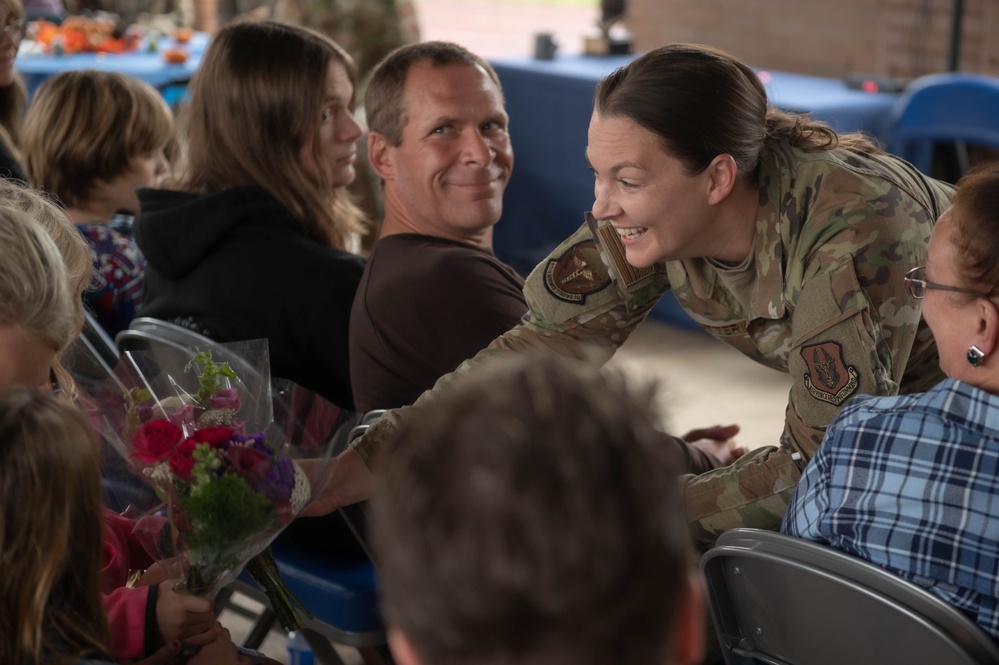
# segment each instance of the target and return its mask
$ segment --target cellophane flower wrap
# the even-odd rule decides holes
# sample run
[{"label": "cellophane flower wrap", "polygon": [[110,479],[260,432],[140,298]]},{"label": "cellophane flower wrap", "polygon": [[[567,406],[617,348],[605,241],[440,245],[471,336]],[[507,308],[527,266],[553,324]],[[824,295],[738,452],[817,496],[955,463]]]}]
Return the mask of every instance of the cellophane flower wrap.
[{"label": "cellophane flower wrap", "polygon": [[[98,399],[103,437],[154,490],[162,503],[151,512],[160,519],[142,519],[144,546],[178,584],[194,595],[212,597],[246,567],[267,592],[276,615],[287,630],[299,629],[311,615],[286,589],[267,547],[321,488],[313,486],[297,459],[330,459],[330,449],[322,435],[306,432],[293,408],[281,397],[278,402],[284,421],[275,422],[265,339],[187,351],[164,349],[127,353]],[[341,411],[327,402],[324,424],[335,427]],[[326,478],[326,472],[318,465],[315,478]]]}]

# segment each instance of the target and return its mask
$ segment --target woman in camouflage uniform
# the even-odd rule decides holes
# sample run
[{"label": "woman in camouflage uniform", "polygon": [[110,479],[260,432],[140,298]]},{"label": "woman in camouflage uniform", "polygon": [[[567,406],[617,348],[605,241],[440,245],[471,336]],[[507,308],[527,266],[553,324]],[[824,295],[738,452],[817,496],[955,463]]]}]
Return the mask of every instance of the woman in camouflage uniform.
[{"label": "woman in camouflage uniform", "polygon": [[[459,369],[459,373],[490,357],[538,345],[576,356],[589,346],[608,359],[668,289],[703,329],[755,360],[791,375],[793,381],[780,445],[758,448],[732,465],[690,478],[686,492],[687,512],[700,546],[709,546],[721,531],[743,525],[777,530],[802,468],[819,447],[825,426],[853,394],[887,395],[925,390],[941,378],[933,338],[921,320],[918,305],[906,296],[903,277],[911,268],[925,263],[926,244],[935,219],[948,205],[953,188],[930,179],[857,134],[840,136],[827,126],[770,107],[758,75],[729,54],[702,46],[673,45],[656,49],[607,77],[598,85],[586,156],[595,174],[595,202],[587,224],[557,248],[528,278],[525,292],[531,310],[525,320]],[[374,469],[377,452],[393,446],[394,419],[411,417],[405,409],[392,414],[354,445],[353,452]],[[344,482],[337,491],[347,502],[366,485]],[[346,481],[355,465],[350,459],[338,473]]]}]

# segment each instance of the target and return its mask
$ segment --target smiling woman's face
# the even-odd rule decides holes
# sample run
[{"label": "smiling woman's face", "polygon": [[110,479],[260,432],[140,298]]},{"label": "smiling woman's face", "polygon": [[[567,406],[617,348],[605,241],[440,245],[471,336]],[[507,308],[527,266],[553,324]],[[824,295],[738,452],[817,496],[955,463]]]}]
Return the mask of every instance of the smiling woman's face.
[{"label": "smiling woman's face", "polygon": [[712,214],[706,198],[708,187],[705,174],[687,175],[682,163],[662,149],[659,137],[627,118],[612,116],[604,117],[594,111],[589,128],[586,156],[595,176],[593,213],[598,219],[610,221],[624,244],[628,263],[637,267],[645,267],[661,261],[712,256],[717,239],[711,229]]}]

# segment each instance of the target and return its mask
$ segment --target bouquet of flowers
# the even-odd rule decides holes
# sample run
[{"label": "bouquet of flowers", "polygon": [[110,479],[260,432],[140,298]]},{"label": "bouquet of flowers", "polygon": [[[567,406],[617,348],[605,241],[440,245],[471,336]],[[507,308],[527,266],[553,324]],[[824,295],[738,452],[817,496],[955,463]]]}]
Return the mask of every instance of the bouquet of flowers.
[{"label": "bouquet of flowers", "polygon": [[181,357],[190,356],[178,370],[178,357],[151,352],[127,353],[110,383],[97,398],[103,436],[149,484],[163,503],[154,510],[159,519],[140,521],[148,531],[143,543],[150,554],[164,565],[171,577],[195,595],[212,597],[246,566],[267,592],[276,615],[287,630],[300,628],[302,617],[312,618],[283,585],[267,546],[307,504],[315,489],[295,457],[330,457],[316,436],[296,442],[281,439],[295,428],[274,422],[265,340],[219,346],[189,353],[178,351]]}]

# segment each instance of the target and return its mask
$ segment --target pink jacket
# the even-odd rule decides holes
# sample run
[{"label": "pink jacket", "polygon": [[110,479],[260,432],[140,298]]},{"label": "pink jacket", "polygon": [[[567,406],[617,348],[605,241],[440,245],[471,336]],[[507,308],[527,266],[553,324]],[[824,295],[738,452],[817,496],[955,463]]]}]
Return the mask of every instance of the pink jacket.
[{"label": "pink jacket", "polygon": [[110,626],[112,655],[118,659],[140,659],[147,656],[147,647],[151,652],[155,633],[155,615],[156,587],[126,588],[130,570],[148,568],[154,561],[143,547],[135,530],[136,522],[105,508],[103,528],[105,564],[101,572],[101,588],[104,606]]}]

